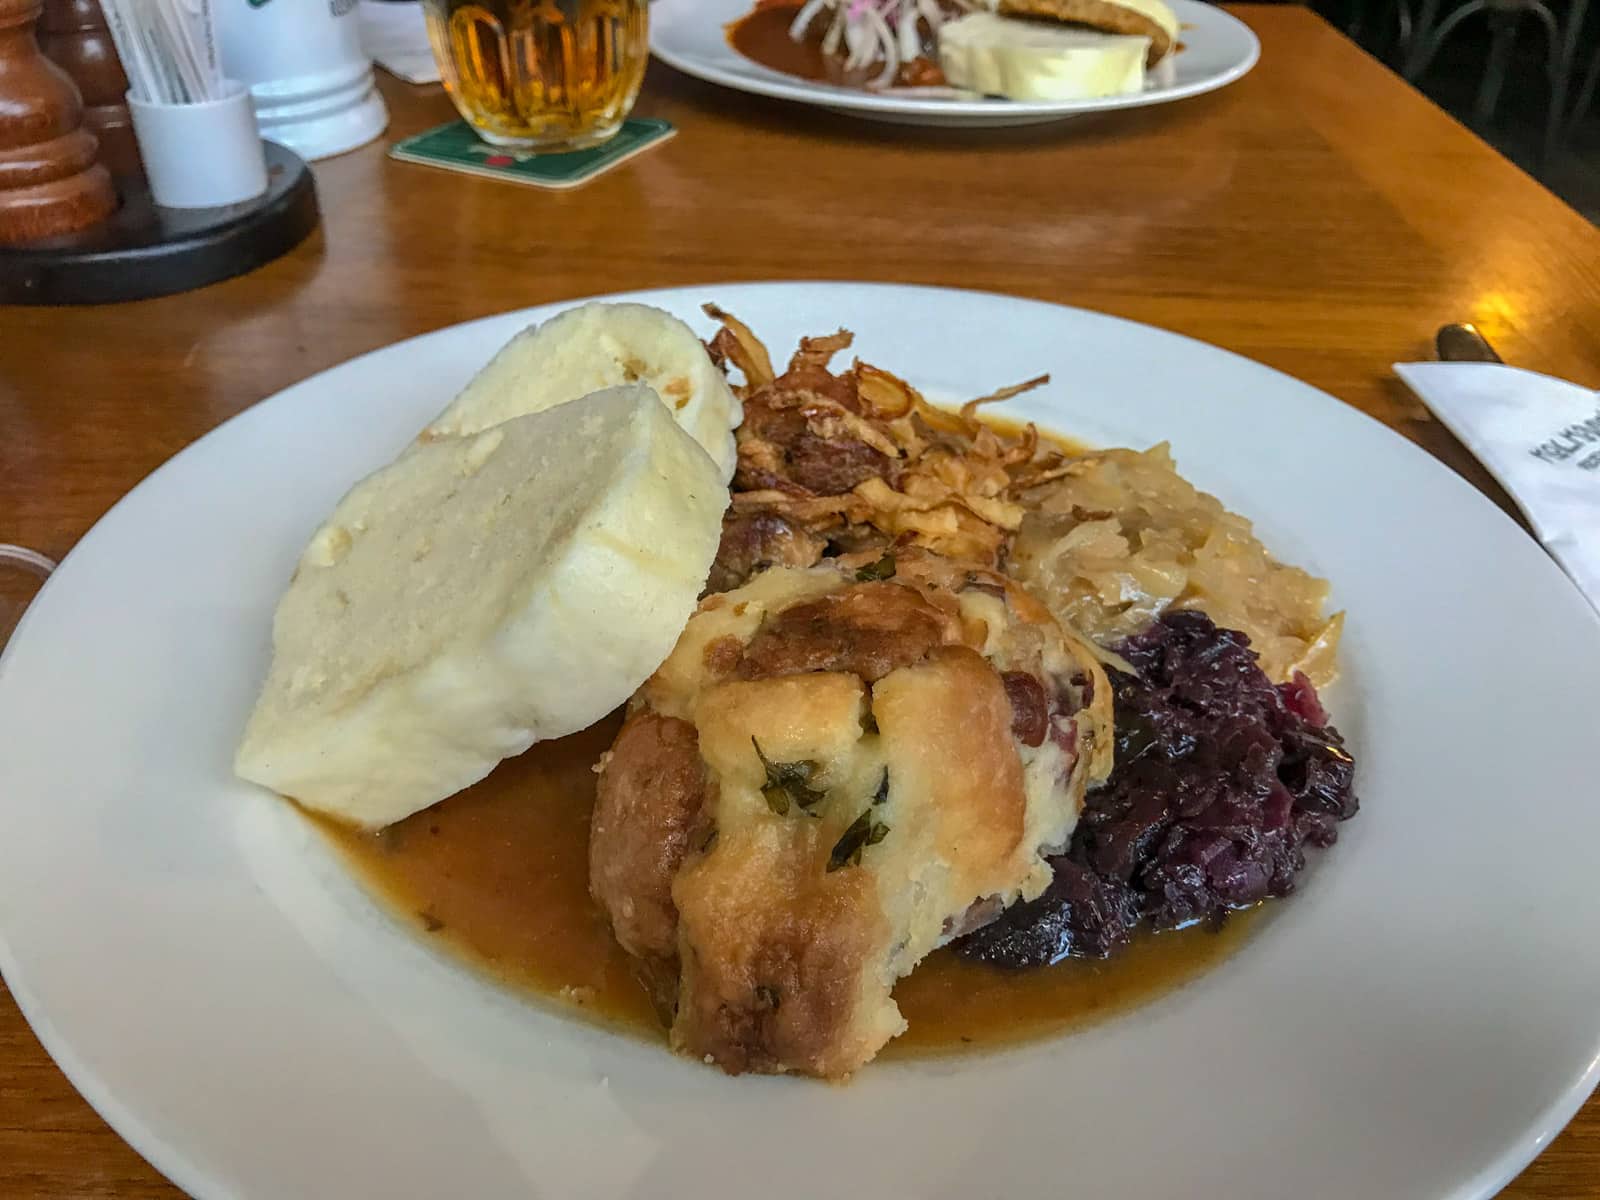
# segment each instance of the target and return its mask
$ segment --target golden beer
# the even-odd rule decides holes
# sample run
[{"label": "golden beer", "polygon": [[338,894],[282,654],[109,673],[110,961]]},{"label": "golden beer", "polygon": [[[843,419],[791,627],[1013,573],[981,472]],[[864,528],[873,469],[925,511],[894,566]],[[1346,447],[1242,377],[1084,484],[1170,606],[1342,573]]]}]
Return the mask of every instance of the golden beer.
[{"label": "golden beer", "polygon": [[603,142],[618,130],[634,104],[648,60],[648,0],[423,0],[430,39],[446,88],[459,112],[484,140],[499,146],[551,151],[578,149]]}]

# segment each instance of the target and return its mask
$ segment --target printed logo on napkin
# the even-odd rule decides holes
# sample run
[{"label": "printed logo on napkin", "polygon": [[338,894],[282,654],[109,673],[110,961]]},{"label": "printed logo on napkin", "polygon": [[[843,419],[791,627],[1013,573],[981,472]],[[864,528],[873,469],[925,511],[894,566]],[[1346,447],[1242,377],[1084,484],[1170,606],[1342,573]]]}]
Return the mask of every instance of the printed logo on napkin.
[{"label": "printed logo on napkin", "polygon": [[453,122],[403,140],[389,149],[391,158],[538,187],[561,189],[576,187],[674,135],[675,129],[669,122],[656,118],[629,118],[615,136],[597,147],[566,153],[543,154],[492,147],[481,140],[464,121]]},{"label": "printed logo on napkin", "polygon": [[1600,393],[1565,381],[1500,364],[1443,362],[1396,364],[1395,370],[1419,397],[1503,485],[1526,516],[1536,535],[1596,608],[1600,610]]},{"label": "printed logo on napkin", "polygon": [[1597,402],[1592,416],[1564,427],[1552,437],[1533,447],[1529,452],[1536,458],[1551,464],[1562,464],[1581,454],[1574,465],[1585,470],[1600,470],[1600,402]]}]

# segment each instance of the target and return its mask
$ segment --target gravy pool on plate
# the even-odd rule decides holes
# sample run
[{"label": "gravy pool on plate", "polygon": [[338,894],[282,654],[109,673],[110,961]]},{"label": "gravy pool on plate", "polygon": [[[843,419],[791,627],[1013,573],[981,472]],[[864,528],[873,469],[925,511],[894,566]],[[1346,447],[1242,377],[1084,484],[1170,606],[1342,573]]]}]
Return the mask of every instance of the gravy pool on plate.
[{"label": "gravy pool on plate", "polygon": [[[355,873],[399,918],[496,981],[609,1027],[664,1043],[664,1030],[588,891],[588,839],[595,784],[593,764],[610,744],[620,723],[619,713],[576,735],[538,746],[502,764],[482,782],[376,835],[318,821]],[[892,1058],[998,1046],[1083,1026],[1135,1008],[1199,976],[1229,956],[1246,938],[1260,910],[1232,914],[1219,931],[1203,925],[1161,934],[1146,934],[1106,961],[1072,959],[1051,967],[1010,973],[963,961],[948,949],[937,951],[897,986],[895,995],[910,1028],[884,1050]]]}]

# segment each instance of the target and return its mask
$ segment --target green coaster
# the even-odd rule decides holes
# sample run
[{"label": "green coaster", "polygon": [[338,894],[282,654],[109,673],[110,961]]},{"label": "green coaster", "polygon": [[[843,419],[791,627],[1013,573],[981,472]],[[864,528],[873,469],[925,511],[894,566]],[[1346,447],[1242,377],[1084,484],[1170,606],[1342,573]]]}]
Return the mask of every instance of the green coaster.
[{"label": "green coaster", "polygon": [[629,118],[616,135],[603,144],[585,150],[563,153],[543,154],[496,147],[483,142],[464,121],[455,121],[400,141],[390,148],[389,155],[398,160],[556,190],[576,187],[674,134],[676,129],[668,121],[657,118]]}]

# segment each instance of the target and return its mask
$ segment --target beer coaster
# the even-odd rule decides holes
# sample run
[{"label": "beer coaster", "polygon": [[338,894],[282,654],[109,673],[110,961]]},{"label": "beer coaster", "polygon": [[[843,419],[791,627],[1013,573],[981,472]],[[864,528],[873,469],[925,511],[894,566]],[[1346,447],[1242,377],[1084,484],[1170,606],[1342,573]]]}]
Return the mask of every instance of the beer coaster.
[{"label": "beer coaster", "polygon": [[398,160],[544,188],[563,189],[577,187],[675,134],[672,123],[658,118],[629,118],[615,136],[599,146],[572,152],[543,154],[491,146],[480,139],[465,121],[456,121],[400,141],[390,148],[389,155]]}]

